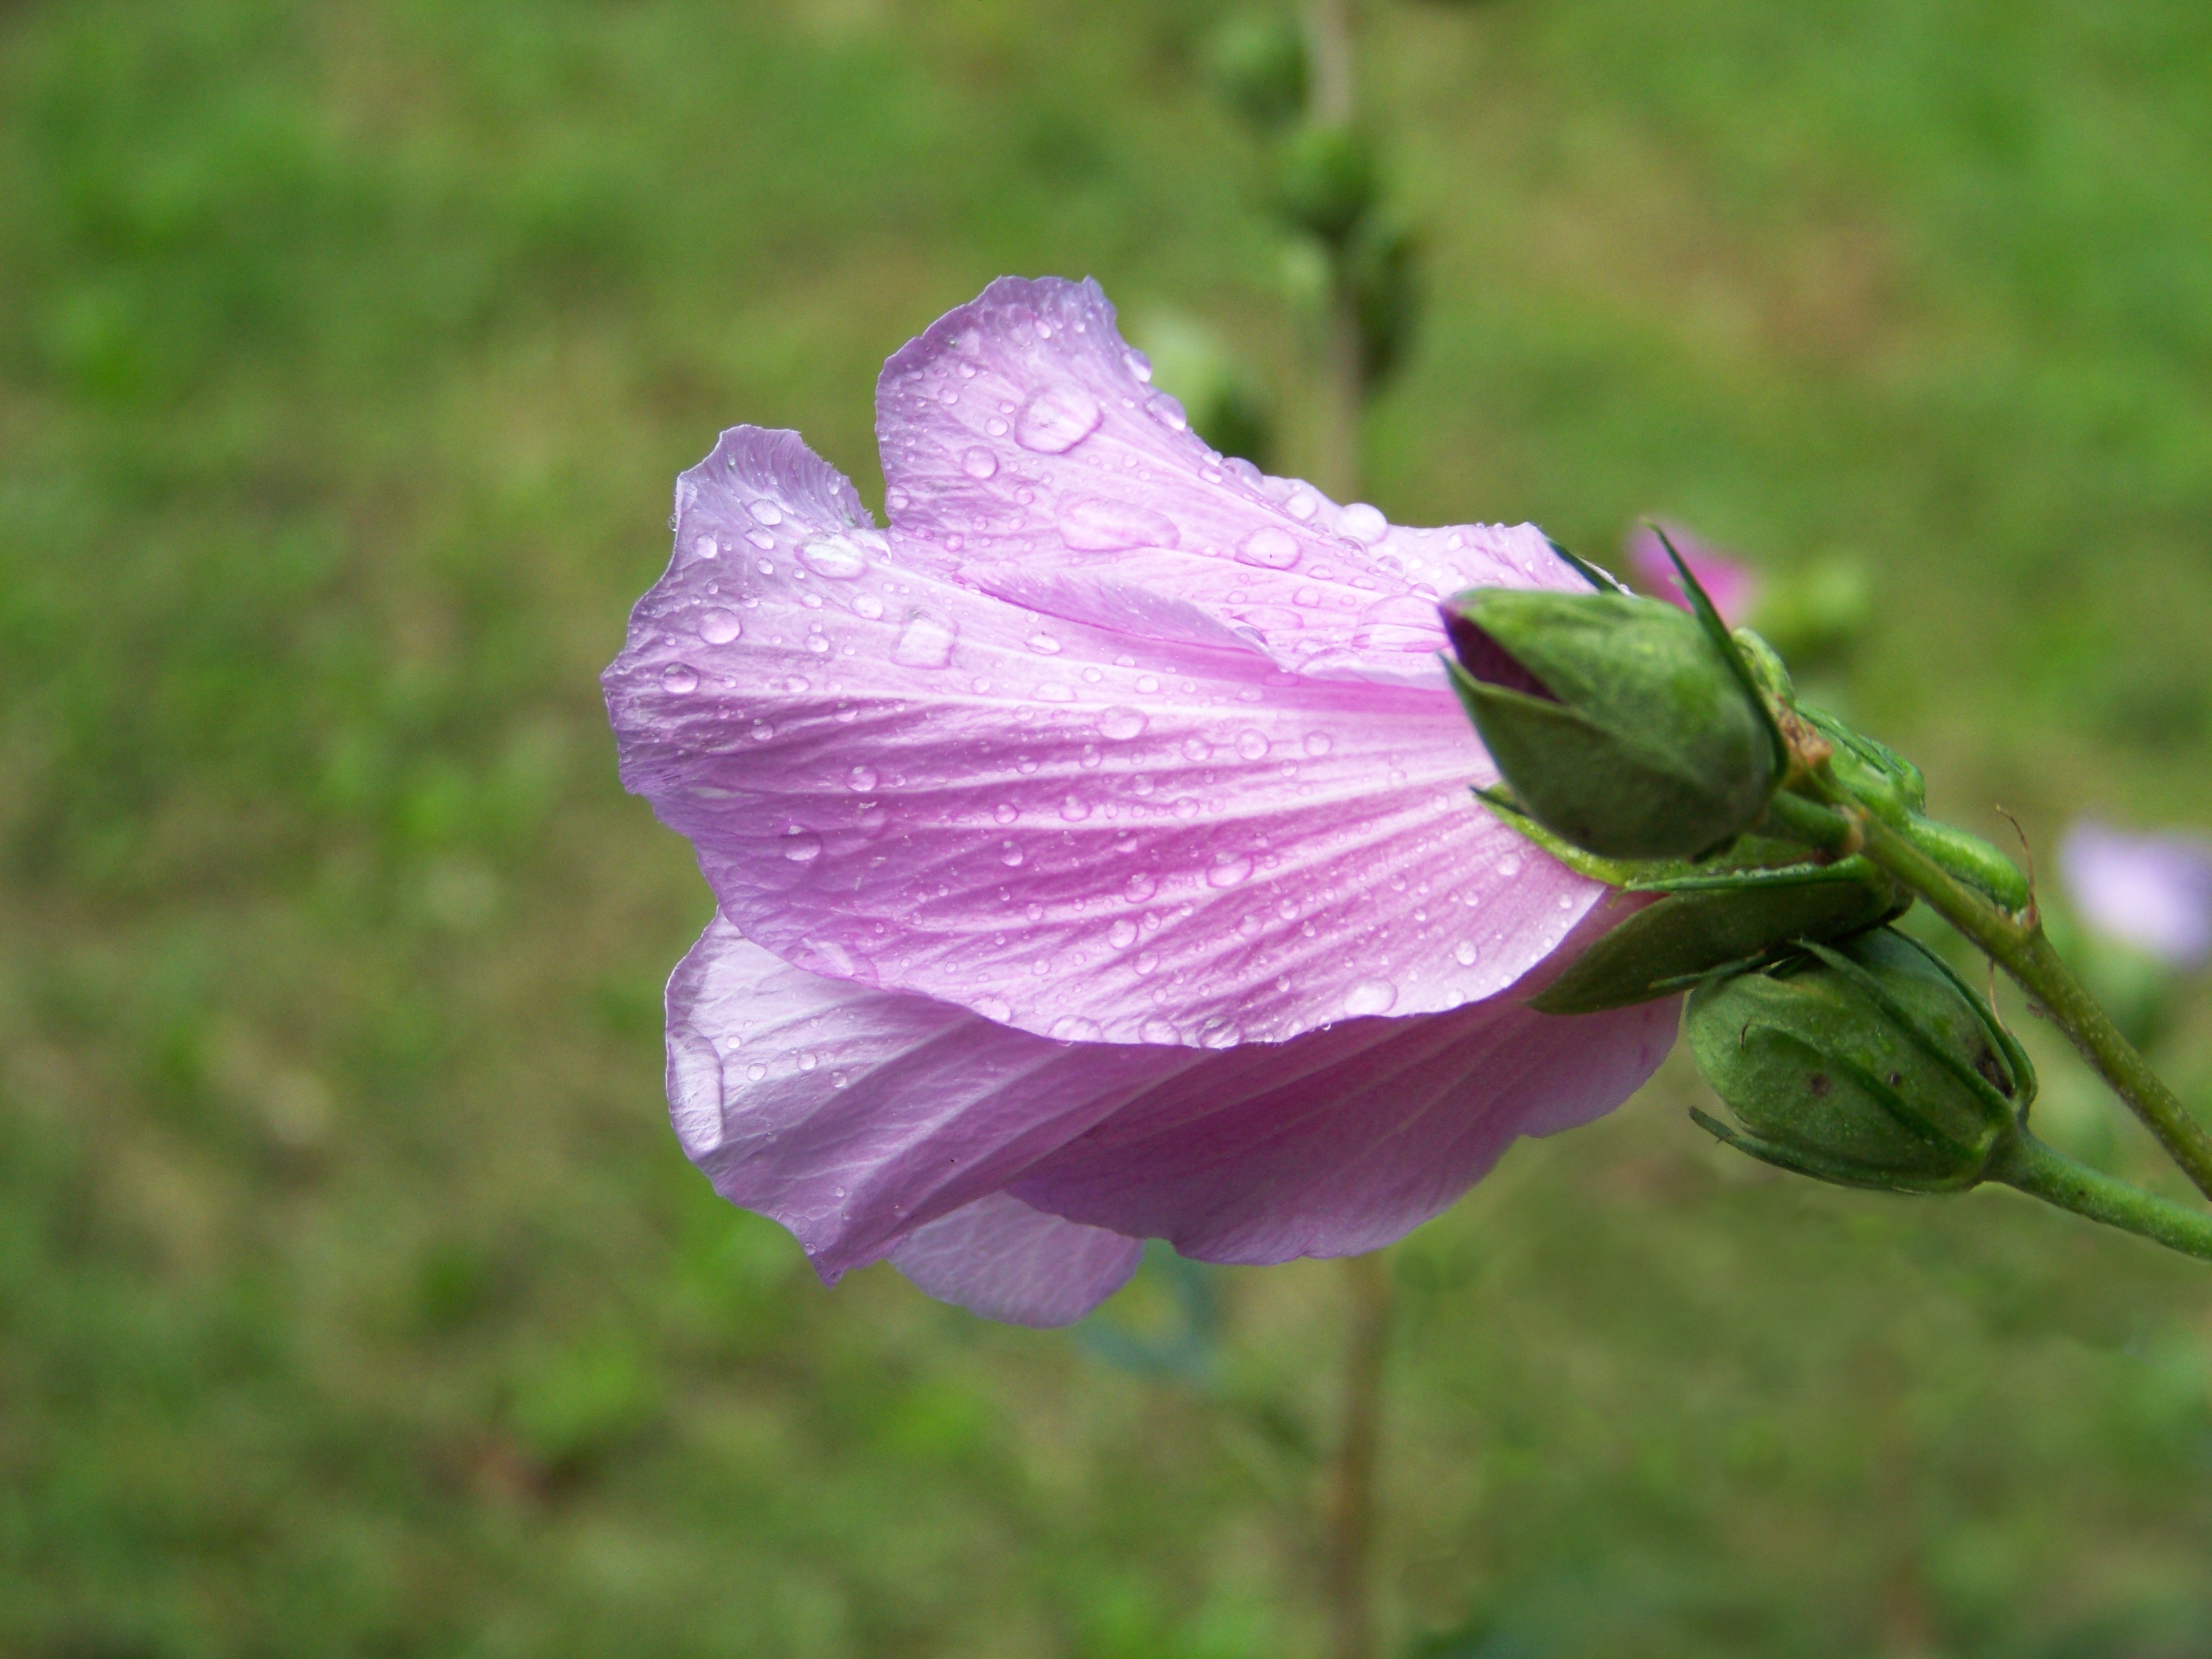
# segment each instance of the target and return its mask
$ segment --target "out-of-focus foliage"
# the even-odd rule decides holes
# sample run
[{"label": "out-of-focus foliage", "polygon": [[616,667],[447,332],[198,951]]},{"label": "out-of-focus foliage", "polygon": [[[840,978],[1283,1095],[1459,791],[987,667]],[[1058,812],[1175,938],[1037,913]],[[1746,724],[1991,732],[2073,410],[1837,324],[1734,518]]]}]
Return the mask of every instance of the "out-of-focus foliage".
[{"label": "out-of-focus foliage", "polygon": [[[0,10],[0,1651],[49,1659],[356,1655],[968,1655],[1218,1659],[1314,1652],[1313,1461],[1328,1439],[1339,1279],[1326,1267],[1211,1273],[1203,1297],[1157,1267],[1107,1310],[1121,1340],[987,1328],[872,1271],[825,1293],[775,1229],[720,1206],[682,1160],[659,1103],[659,985],[707,911],[683,845],[618,792],[592,678],[662,559],[671,480],[737,420],[795,427],[874,491],[868,386],[884,355],[1000,272],[1095,274],[1125,307],[1202,318],[1275,394],[1279,465],[1301,465],[1300,378],[1258,150],[1213,92],[1216,7],[1176,1],[21,0]],[[1678,517],[1786,572],[1842,550],[1863,561],[1881,621],[1822,696],[1928,764],[1940,813],[1990,832],[2002,799],[2043,844],[2079,809],[2147,823],[2212,819],[2212,19],[2172,3],[1507,0],[1465,8],[1369,2],[1364,103],[1424,252],[1424,323],[1369,427],[1370,494],[1401,521],[1528,518],[1601,555],[1636,514]],[[2212,1504],[2212,1285],[2201,1269],[1996,1195],[1918,1202],[1814,1189],[1717,1153],[1681,1116],[1697,1087],[1677,1069],[1606,1125],[1517,1151],[1469,1202],[1401,1246],[1381,1575],[1394,1641],[1488,1655],[2181,1654],[2204,1651]],[[2122,1169],[2152,1167],[2076,1070],[2040,1044],[2043,1133]],[[2185,1093],[2212,1092],[2212,1023],[2185,996],[2160,1053]]]}]

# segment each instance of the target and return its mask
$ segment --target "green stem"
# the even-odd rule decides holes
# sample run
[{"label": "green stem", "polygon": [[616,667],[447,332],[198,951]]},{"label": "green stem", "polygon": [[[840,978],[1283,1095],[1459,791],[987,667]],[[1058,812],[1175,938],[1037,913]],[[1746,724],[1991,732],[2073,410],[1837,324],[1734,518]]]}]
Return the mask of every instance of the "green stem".
[{"label": "green stem", "polygon": [[1922,898],[1998,964],[2028,994],[2137,1116],[2199,1189],[2212,1197],[2212,1138],[2110,1020],[2051,946],[2032,908],[2019,914],[2007,911],[1940,864],[1899,830],[1863,807],[1850,806],[1864,839],[1864,854]]},{"label": "green stem", "polygon": [[2212,1260],[2212,1218],[2141,1190],[2065,1157],[2023,1133],[1989,1171],[1990,1178],[2091,1219],[2135,1233],[2195,1258]]}]

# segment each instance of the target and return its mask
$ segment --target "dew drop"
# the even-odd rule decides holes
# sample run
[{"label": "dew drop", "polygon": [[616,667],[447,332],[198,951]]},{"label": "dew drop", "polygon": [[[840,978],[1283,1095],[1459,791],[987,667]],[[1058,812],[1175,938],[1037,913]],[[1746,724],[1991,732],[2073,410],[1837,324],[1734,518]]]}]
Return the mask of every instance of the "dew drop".
[{"label": "dew drop", "polygon": [[875,768],[863,764],[853,767],[847,775],[847,787],[855,793],[866,793],[877,788],[879,775]]},{"label": "dew drop", "polygon": [[1103,1036],[1103,1029],[1097,1020],[1079,1016],[1066,1016],[1055,1022],[1050,1029],[1050,1036],[1056,1040],[1069,1042],[1097,1042]]},{"label": "dew drop", "polygon": [[1000,863],[1009,867],[1018,867],[1023,864],[1024,855],[1020,847],[1012,841],[1002,842],[1000,855]]},{"label": "dew drop", "polygon": [[1453,946],[1453,957],[1462,966],[1473,966],[1478,959],[1480,955],[1479,946],[1472,939],[1462,939]]},{"label": "dew drop", "polygon": [[1103,737],[1116,743],[1133,739],[1143,732],[1147,724],[1147,717],[1142,711],[1127,706],[1115,706],[1105,709],[1099,718],[1098,729]]},{"label": "dew drop", "polygon": [[1521,859],[1516,854],[1509,854],[1499,860],[1496,866],[1496,873],[1502,878],[1510,878],[1517,876],[1522,867]]},{"label": "dew drop", "polygon": [[1348,1016],[1371,1016],[1386,1012],[1394,1006],[1397,997],[1397,987],[1388,980],[1364,980],[1352,986],[1345,999],[1344,1008]]},{"label": "dew drop", "polygon": [[1217,888],[1227,888],[1239,884],[1249,877],[1254,868],[1254,860],[1243,854],[1225,853],[1217,855],[1214,863],[1206,870],[1206,879],[1208,885]]},{"label": "dew drop", "polygon": [[1142,902],[1151,898],[1158,890],[1158,881],[1150,872],[1138,872],[1132,874],[1124,884],[1123,895],[1131,902]]},{"label": "dew drop", "polygon": [[749,1064],[746,1068],[746,1075],[749,1080],[757,1082],[764,1079],[767,1074],[768,1067],[764,1063],[757,1061]]},{"label": "dew drop", "polygon": [[1060,816],[1064,821],[1076,822],[1085,820],[1091,816],[1091,809],[1088,803],[1071,793],[1064,799],[1060,809]]},{"label": "dew drop", "polygon": [[1018,443],[1034,453],[1051,454],[1066,453],[1097,429],[1103,418],[1100,405],[1087,392],[1072,386],[1054,386],[1039,392],[1023,407],[1016,419],[1014,434]]},{"label": "dew drop", "polygon": [[823,849],[820,836],[794,827],[787,832],[783,844],[783,854],[789,860],[800,864],[810,863],[818,857]]},{"label": "dew drop", "polygon": [[1158,957],[1156,952],[1147,951],[1140,952],[1134,959],[1133,965],[1139,975],[1148,975],[1156,970],[1158,965]]},{"label": "dew drop", "polygon": [[1011,802],[1001,802],[993,810],[995,821],[1002,824],[1012,823],[1018,815],[1017,808]]},{"label": "dew drop", "polygon": [[697,557],[706,560],[711,560],[717,557],[720,550],[716,539],[711,536],[702,536],[694,543],[694,550]]},{"label": "dew drop", "polygon": [[1124,351],[1124,361],[1133,374],[1140,382],[1150,383],[1152,378],[1153,371],[1150,360],[1143,352],[1133,348]]},{"label": "dew drop", "polygon": [[1007,422],[1004,419],[994,416],[988,420],[985,424],[986,432],[993,436],[1004,436],[1008,429]]},{"label": "dew drop", "polygon": [[1339,526],[1346,536],[1365,545],[1370,545],[1383,539],[1389,530],[1388,520],[1378,508],[1366,502],[1354,502],[1343,508]]},{"label": "dew drop", "polygon": [[1012,1006],[1004,1000],[994,996],[987,995],[975,998],[972,1005],[975,1012],[994,1022],[1003,1024],[1011,1021],[1013,1015]]},{"label": "dew drop", "polygon": [[856,579],[866,573],[869,568],[866,553],[843,536],[830,536],[810,540],[800,546],[799,558],[810,571],[828,579],[842,580]]},{"label": "dew drop", "polygon": [[741,631],[740,619],[732,611],[720,607],[704,611],[698,620],[698,632],[702,639],[710,645],[726,644],[740,636]]},{"label": "dew drop", "polygon": [[1151,1044],[1176,1046],[1180,1044],[1180,1033],[1174,1024],[1164,1018],[1154,1017],[1146,1019],[1141,1024],[1139,1034],[1145,1042]]},{"label": "dew drop", "polygon": [[1136,924],[1126,916],[1115,920],[1109,927],[1108,936],[1110,944],[1116,949],[1124,949],[1135,942],[1139,933]]},{"label": "dew drop", "polygon": [[1266,526],[1255,532],[1243,541],[1235,556],[1237,562],[1254,566],[1279,570],[1288,569],[1298,563],[1302,550],[1297,539],[1287,532],[1275,526]]},{"label": "dew drop", "polygon": [[1076,496],[1062,499],[1057,515],[1061,538],[1070,549],[1080,551],[1112,551],[1139,547],[1173,548],[1178,544],[1180,532],[1176,521],[1162,513],[1134,502],[1104,498]]},{"label": "dew drop", "polygon": [[772,740],[775,734],[775,729],[769,721],[756,721],[750,728],[749,735],[753,741],[764,743]]},{"label": "dew drop", "polygon": [[1302,747],[1307,756],[1316,758],[1328,755],[1333,748],[1333,739],[1328,733],[1322,732],[1314,732],[1306,735],[1303,741]]},{"label": "dew drop", "polygon": [[1303,522],[1311,519],[1318,509],[1318,501],[1310,493],[1300,489],[1285,504],[1285,509],[1291,515]]},{"label": "dew drop", "polygon": [[1255,729],[1249,729],[1238,735],[1236,740],[1236,747],[1239,755],[1247,761],[1257,761],[1265,757],[1270,750],[1270,742],[1264,734]]},{"label": "dew drop", "polygon": [[902,665],[921,668],[940,668],[949,663],[957,635],[953,626],[918,612],[907,623],[894,647],[891,660]]},{"label": "dew drop", "polygon": [[970,477],[980,481],[992,478],[999,469],[999,462],[995,453],[987,447],[976,446],[965,450],[962,459],[962,470]]},{"label": "dew drop", "polygon": [[871,594],[861,594],[854,600],[852,609],[855,614],[864,618],[872,620],[880,618],[884,613],[884,605],[880,599]]},{"label": "dew drop", "polygon": [[1026,642],[1030,650],[1045,654],[1055,654],[1062,648],[1056,638],[1042,632],[1038,632],[1030,636]]},{"label": "dew drop", "polygon": [[696,672],[686,664],[678,662],[668,665],[663,671],[661,678],[664,688],[673,695],[687,695],[697,689],[699,679]]},{"label": "dew drop", "polygon": [[749,504],[749,510],[752,517],[761,525],[772,527],[781,524],[784,515],[775,505],[767,501],[756,501]]}]

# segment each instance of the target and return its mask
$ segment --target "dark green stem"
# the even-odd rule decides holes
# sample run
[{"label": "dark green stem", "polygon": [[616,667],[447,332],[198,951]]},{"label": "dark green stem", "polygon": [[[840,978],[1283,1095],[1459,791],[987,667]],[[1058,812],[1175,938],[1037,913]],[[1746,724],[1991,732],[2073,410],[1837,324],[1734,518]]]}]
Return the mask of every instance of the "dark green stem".
[{"label": "dark green stem", "polygon": [[2212,1261],[2212,1218],[2143,1191],[2074,1161],[2023,1133],[1990,1169],[1988,1177],[2088,1218],[2135,1233],[2195,1258]]},{"label": "dark green stem", "polygon": [[1846,806],[1864,838],[1864,854],[1923,899],[1999,965],[2027,993],[2146,1126],[2199,1190],[2212,1197],[2212,1137],[2154,1072],[2080,983],[2047,939],[2032,907],[2021,912],[2008,911],[1939,863],[1904,832],[1862,806]]}]

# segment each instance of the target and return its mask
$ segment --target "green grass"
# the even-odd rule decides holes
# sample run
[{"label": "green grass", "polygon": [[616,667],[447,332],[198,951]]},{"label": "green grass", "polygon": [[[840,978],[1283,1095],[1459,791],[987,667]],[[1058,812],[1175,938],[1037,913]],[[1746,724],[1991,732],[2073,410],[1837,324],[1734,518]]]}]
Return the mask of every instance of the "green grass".
[{"label": "green grass", "polygon": [[[958,1656],[1243,1659],[1318,1651],[1312,1497],[1329,1417],[1338,1278],[1325,1267],[1145,1276],[1110,1316],[1176,1336],[1182,1283],[1219,1303],[1148,1368],[1115,1342],[987,1328],[872,1270],[824,1293],[780,1231],[720,1206],[681,1159],[659,1101],[659,985],[708,909],[685,848],[618,790],[594,678],[662,561],[671,479],[737,421],[795,426],[874,495],[870,386],[884,355],[1000,271],[1095,273],[1130,315],[1173,309],[1209,321],[1295,412],[1300,347],[1252,149],[1203,83],[1207,6],[1176,0],[720,3],[22,0],[0,10],[0,1653],[52,1659],[312,1656]],[[1834,690],[1930,769],[1937,807],[1988,833],[2002,799],[2043,847],[2081,809],[2148,823],[2212,819],[2212,21],[2172,0],[1643,2],[1370,0],[1365,71],[1400,201],[1424,228],[1429,312],[1369,431],[1373,498],[1411,521],[1530,518],[1601,558],[1633,514],[1666,512],[1782,569],[1843,548],[1875,569],[1886,619]],[[2003,1195],[1913,1202],[1817,1190],[1718,1153],[1683,1118],[1699,1086],[1677,1067],[1599,1127],[1517,1150],[1474,1197],[1402,1247],[1382,1561],[1394,1650],[1559,1656],[2212,1653],[2212,1279]],[[2053,1120],[2118,1168],[2153,1167],[2045,1042]],[[2212,1016],[2192,997],[2159,1056],[2190,1093],[2212,1095]]]}]

